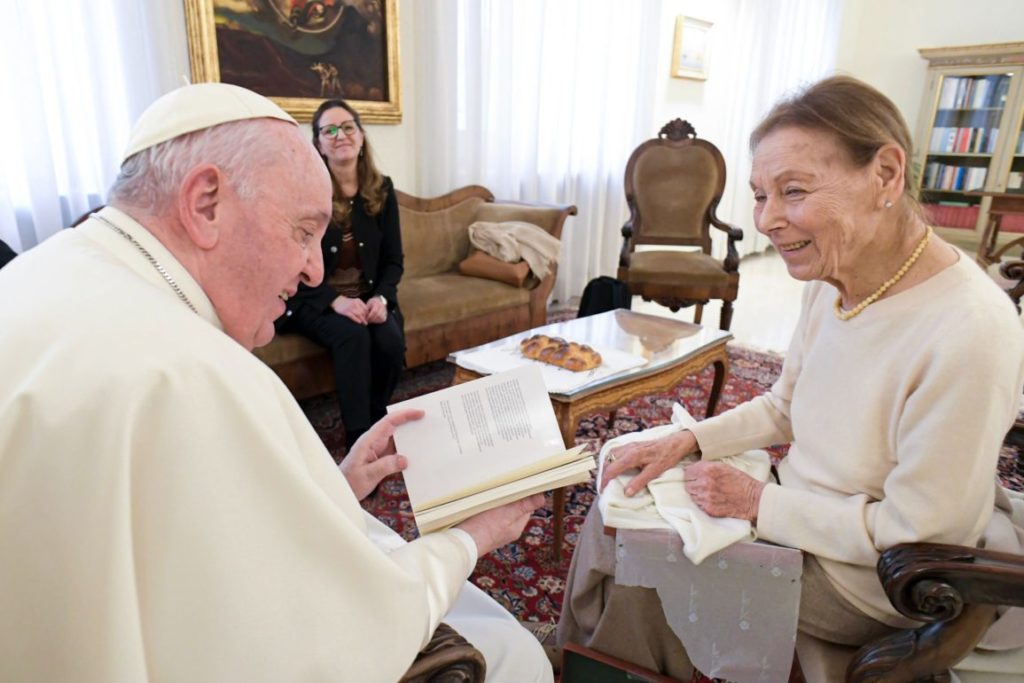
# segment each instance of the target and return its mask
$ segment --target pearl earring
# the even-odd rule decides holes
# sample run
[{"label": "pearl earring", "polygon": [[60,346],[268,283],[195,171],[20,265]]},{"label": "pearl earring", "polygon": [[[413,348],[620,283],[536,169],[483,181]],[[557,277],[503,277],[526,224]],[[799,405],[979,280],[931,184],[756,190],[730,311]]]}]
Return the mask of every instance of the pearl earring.
[{"label": "pearl earring", "polygon": [[886,200],[884,204],[884,208],[888,209],[893,207],[893,202],[890,200]]}]

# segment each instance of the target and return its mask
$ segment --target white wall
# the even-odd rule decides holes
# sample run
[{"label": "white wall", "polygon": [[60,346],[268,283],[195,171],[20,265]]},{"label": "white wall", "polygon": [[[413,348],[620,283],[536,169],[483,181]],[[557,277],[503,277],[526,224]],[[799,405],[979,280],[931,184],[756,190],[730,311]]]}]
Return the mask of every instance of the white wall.
[{"label": "white wall", "polygon": [[[927,63],[917,52],[917,48],[1024,41],[1024,0],[845,0],[836,69],[871,83],[895,101],[914,132],[925,84]],[[651,136],[670,119],[679,117],[692,122],[700,136],[713,141],[720,138],[719,127],[724,118],[709,102],[723,101],[715,93],[730,86],[719,78],[731,62],[730,32],[736,20],[737,0],[662,0],[662,18],[659,31],[659,74]],[[677,14],[713,21],[709,81],[699,81],[671,78],[670,71],[674,23]]]},{"label": "white wall", "polygon": [[402,113],[402,123],[395,125],[367,125],[366,132],[377,156],[378,164],[384,174],[391,176],[397,188],[416,195],[418,186],[417,168],[415,158],[417,148],[415,117],[416,83],[413,59],[417,37],[414,30],[414,2],[424,0],[398,0],[399,29],[399,85]]},{"label": "white wall", "polygon": [[[681,118],[690,122],[696,128],[698,136],[713,141],[721,138],[719,126],[724,117],[708,103],[714,100],[713,91],[721,82],[721,74],[726,72],[726,67],[730,58],[729,33],[733,24],[737,0],[662,0],[661,18],[657,39],[659,43],[658,78],[655,93],[656,99],[649,137],[654,137],[663,125],[674,118]],[[675,78],[670,75],[671,68],[675,21],[679,15],[712,22],[708,60],[709,78],[705,81]]]},{"label": "white wall", "polygon": [[838,70],[866,81],[878,88],[897,104],[911,129],[915,130],[926,79],[927,63],[917,52],[917,48],[1024,41],[1024,1],[1020,0],[872,0],[846,0],[837,65]]}]

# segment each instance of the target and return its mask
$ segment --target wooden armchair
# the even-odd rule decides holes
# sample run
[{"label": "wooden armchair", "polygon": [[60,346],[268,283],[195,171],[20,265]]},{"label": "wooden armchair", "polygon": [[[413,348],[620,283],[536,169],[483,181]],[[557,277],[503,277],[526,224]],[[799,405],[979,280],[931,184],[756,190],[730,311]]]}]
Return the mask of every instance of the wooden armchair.
[{"label": "wooden armchair", "polygon": [[456,631],[445,623],[441,623],[426,646],[420,651],[411,667],[398,683],[483,683],[486,673],[486,663],[482,654]]},{"label": "wooden armchair", "polygon": [[905,616],[928,623],[920,628],[902,631],[864,646],[858,651],[822,642],[802,634],[798,637],[797,648],[803,672],[808,682],[842,681],[845,666],[845,680],[850,683],[875,682],[950,681],[949,670],[953,669],[962,683],[992,683],[1024,680],[1024,650],[982,653],[973,649],[992,622],[997,605],[1024,606],[1024,556],[960,546],[920,543],[895,546],[882,554],[878,564],[879,576],[893,605]]},{"label": "wooden armchair", "polygon": [[[631,293],[666,306],[674,312],[683,307],[696,305],[694,321],[700,324],[703,306],[713,299],[723,300],[719,328],[729,330],[735,300],[738,294],[739,260],[735,242],[742,239],[742,230],[718,220],[715,212],[723,194],[726,175],[725,162],[719,150],[710,142],[697,138],[695,129],[686,121],[675,119],[664,126],[656,138],[643,143],[630,155],[625,172],[625,192],[631,216],[621,231],[624,238],[617,277],[627,283]],[[722,263],[711,257],[711,226],[728,235],[727,255]],[[699,247],[701,251],[663,250],[635,251],[638,245],[660,245]]]}]

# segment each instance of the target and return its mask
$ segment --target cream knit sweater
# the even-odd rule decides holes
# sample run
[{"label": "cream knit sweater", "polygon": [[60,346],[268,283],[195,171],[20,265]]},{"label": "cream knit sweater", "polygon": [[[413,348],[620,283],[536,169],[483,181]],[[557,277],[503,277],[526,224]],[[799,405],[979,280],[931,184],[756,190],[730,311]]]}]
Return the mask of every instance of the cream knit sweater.
[{"label": "cream knit sweater", "polygon": [[860,315],[843,323],[832,313],[837,291],[827,283],[813,282],[805,288],[801,317],[779,379],[768,393],[692,428],[706,460],[791,440],[791,449],[779,468],[781,485],[768,484],[761,498],[757,526],[759,537],[815,554],[835,586],[851,603],[876,619],[898,626],[911,624],[893,610],[874,571],[881,550],[902,542],[978,543],[993,517],[996,465],[1001,442],[1016,413],[1024,380],[1024,333],[1011,302],[964,253],[959,261],[919,285],[868,306]]}]

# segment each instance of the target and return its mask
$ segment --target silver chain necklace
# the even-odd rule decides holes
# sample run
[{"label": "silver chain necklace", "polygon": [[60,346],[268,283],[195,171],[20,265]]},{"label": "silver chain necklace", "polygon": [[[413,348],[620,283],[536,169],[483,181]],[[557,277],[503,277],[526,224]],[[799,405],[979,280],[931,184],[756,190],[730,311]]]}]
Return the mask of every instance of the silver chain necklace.
[{"label": "silver chain necklace", "polygon": [[106,225],[124,238],[135,247],[148,261],[153,267],[164,279],[172,289],[181,301],[185,303],[192,312],[198,315],[198,311],[172,277],[160,263],[152,256],[148,250],[144,247],[133,237],[128,233],[101,215],[94,213],[89,217],[97,219]]}]

